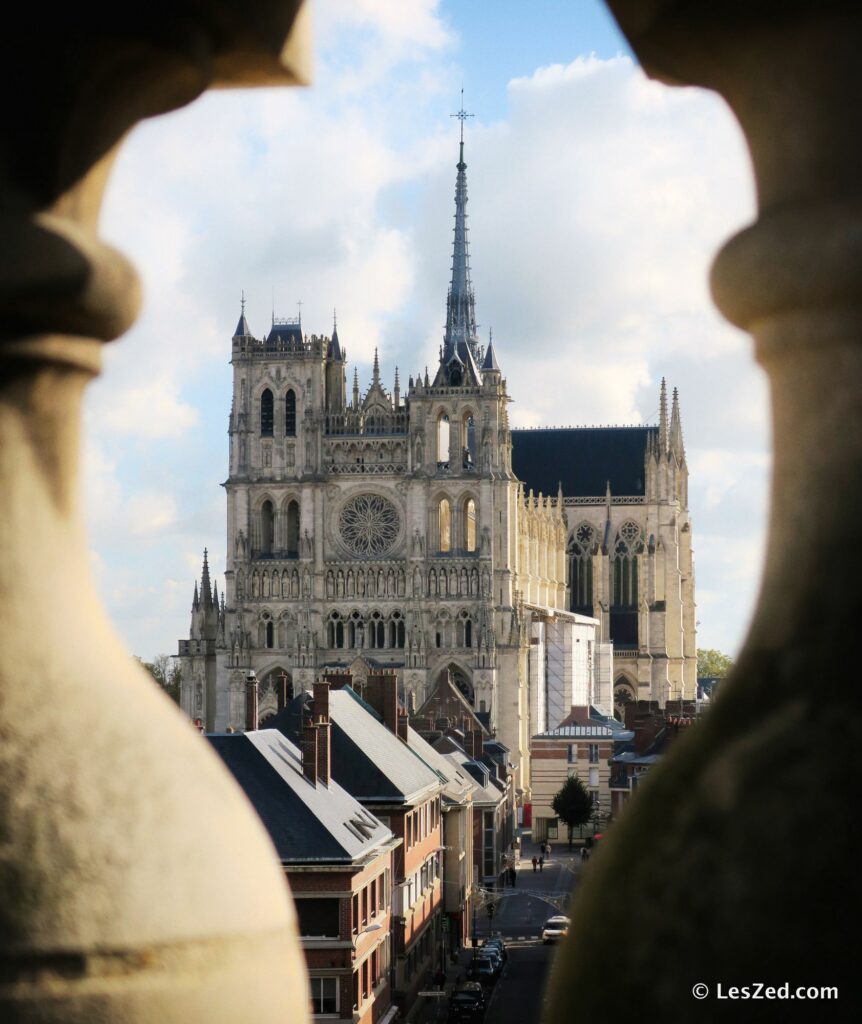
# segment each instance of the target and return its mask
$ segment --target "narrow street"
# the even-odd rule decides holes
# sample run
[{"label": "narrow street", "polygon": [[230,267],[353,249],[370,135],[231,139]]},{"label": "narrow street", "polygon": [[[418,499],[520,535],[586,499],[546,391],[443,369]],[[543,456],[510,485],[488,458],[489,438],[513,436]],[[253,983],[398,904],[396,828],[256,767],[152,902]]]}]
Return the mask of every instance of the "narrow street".
[{"label": "narrow street", "polygon": [[[537,848],[526,840],[515,887],[506,889],[491,924],[492,930],[506,937],[509,954],[508,962],[492,993],[484,1024],[533,1024],[541,1019],[548,969],[558,946],[542,944],[541,933],[544,922],[555,914],[566,913],[567,898],[580,873],[581,857],[569,854],[565,847],[557,847],[542,871],[533,872],[531,859]],[[487,933],[489,920],[481,914],[479,925],[480,941]],[[557,909],[548,899],[562,899],[561,909]]]}]

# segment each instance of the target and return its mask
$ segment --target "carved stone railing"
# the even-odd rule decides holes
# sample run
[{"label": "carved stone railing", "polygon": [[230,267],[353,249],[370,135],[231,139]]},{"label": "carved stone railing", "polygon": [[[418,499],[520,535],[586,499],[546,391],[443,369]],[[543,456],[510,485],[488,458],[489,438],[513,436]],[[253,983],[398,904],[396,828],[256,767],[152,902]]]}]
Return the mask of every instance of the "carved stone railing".
[{"label": "carved stone railing", "polygon": [[[724,1018],[715,984],[836,985],[843,1004],[859,984],[854,935],[858,930],[858,857],[851,837],[859,826],[855,760],[862,736],[858,692],[847,683],[846,642],[862,620],[862,550],[855,542],[862,499],[862,117],[859,51],[862,47],[862,5],[829,1],[607,0],[650,75],[718,90],[738,118],[749,147],[757,186],[758,219],[724,246],[713,267],[712,286],[717,305],[734,324],[751,332],[758,361],[769,376],[772,399],[774,454],[769,540],[761,594],[746,643],[712,710],[690,729],[638,791],[590,864],[573,902],[573,943],[560,948],[547,1020],[558,1023],[629,1016],[678,1023]],[[744,1019],[785,1020],[800,1016],[780,1000],[742,1012]],[[808,1013],[835,1017],[837,1004],[818,1002]]]},{"label": "carved stone railing", "polygon": [[270,840],[242,794],[208,746],[128,655],[105,618],[93,586],[78,496],[80,405],[86,383],[100,370],[101,344],[125,332],[140,303],[136,275],[125,259],[98,239],[96,228],[104,184],[118,142],[140,119],[184,105],[211,86],[292,83],[303,77],[307,51],[295,1],[211,0],[192,3],[106,4],[84,1],[70,8],[21,7],[2,60],[4,107],[0,186],[3,252],[0,275],[0,888],[0,1020],[129,1024],[209,1021],[215,1024],[308,1021],[308,986],[287,888]]}]

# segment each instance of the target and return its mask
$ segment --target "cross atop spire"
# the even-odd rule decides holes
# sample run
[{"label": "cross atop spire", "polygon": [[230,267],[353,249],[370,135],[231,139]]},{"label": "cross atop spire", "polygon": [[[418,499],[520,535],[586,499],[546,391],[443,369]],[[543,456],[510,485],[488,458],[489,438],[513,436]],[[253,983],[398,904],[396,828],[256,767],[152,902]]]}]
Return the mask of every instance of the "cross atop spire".
[{"label": "cross atop spire", "polygon": [[456,118],[460,121],[460,141],[462,149],[462,161],[463,159],[464,127],[464,123],[466,119],[476,116],[472,113],[467,113],[464,109],[464,91],[463,86],[460,91],[461,97],[461,107],[458,112],[452,114],[449,116]]}]

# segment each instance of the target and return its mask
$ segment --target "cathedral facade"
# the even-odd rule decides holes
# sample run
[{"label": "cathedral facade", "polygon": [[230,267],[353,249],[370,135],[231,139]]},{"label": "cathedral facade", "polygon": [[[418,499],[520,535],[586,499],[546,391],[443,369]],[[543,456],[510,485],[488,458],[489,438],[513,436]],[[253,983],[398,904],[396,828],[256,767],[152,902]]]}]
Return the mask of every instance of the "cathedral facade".
[{"label": "cathedral facade", "polygon": [[212,732],[245,724],[245,677],[254,670],[260,682],[261,719],[326,669],[351,669],[360,687],[367,671],[386,666],[398,672],[404,702],[417,708],[442,673],[448,673],[485,724],[508,746],[525,787],[530,735],[555,726],[556,710],[587,701],[608,709],[628,699],[695,695],[694,586],[685,458],[676,395],[670,417],[663,385],[659,426],[602,430],[512,431],[508,416],[509,393],[492,344],[479,345],[468,256],[466,167],[462,137],[457,173],[454,252],[445,334],[436,373],[411,375],[403,394],[397,370],[392,391],[383,387],[376,355],[370,388],[361,393],[356,373],[348,393],[346,356],[335,326],[329,337],[304,334],[299,320],[275,320],[264,340],[253,337],[243,309],[232,340],[233,396],[230,415],[225,588],[220,596],[205,561],[200,587],[195,586],[190,637],[179,644],[182,708]]}]

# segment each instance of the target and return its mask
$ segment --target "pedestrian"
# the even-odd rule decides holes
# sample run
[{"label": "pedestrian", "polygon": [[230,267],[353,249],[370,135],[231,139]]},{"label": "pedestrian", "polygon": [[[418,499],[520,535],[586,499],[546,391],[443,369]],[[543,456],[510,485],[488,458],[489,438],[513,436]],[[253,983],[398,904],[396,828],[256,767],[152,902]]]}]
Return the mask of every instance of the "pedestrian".
[{"label": "pedestrian", "polygon": [[509,874],[510,886],[515,887],[517,879],[517,875],[516,871],[514,867],[509,869]]},{"label": "pedestrian", "polygon": [[586,860],[587,856],[587,854],[586,847],[581,847],[580,854],[580,855],[582,862]]},{"label": "pedestrian", "polygon": [[551,846],[548,842],[545,847],[545,858],[549,861],[551,857]]},{"label": "pedestrian", "polygon": [[539,865],[539,869],[541,873],[543,871],[544,857],[545,856],[540,856],[538,861]]},{"label": "pedestrian", "polygon": [[435,985],[438,989],[442,990],[444,986],[446,978],[445,972],[442,969],[438,969],[434,976]]},{"label": "pedestrian", "polygon": [[533,872],[537,872],[538,859],[535,855],[532,858],[532,864]]}]

